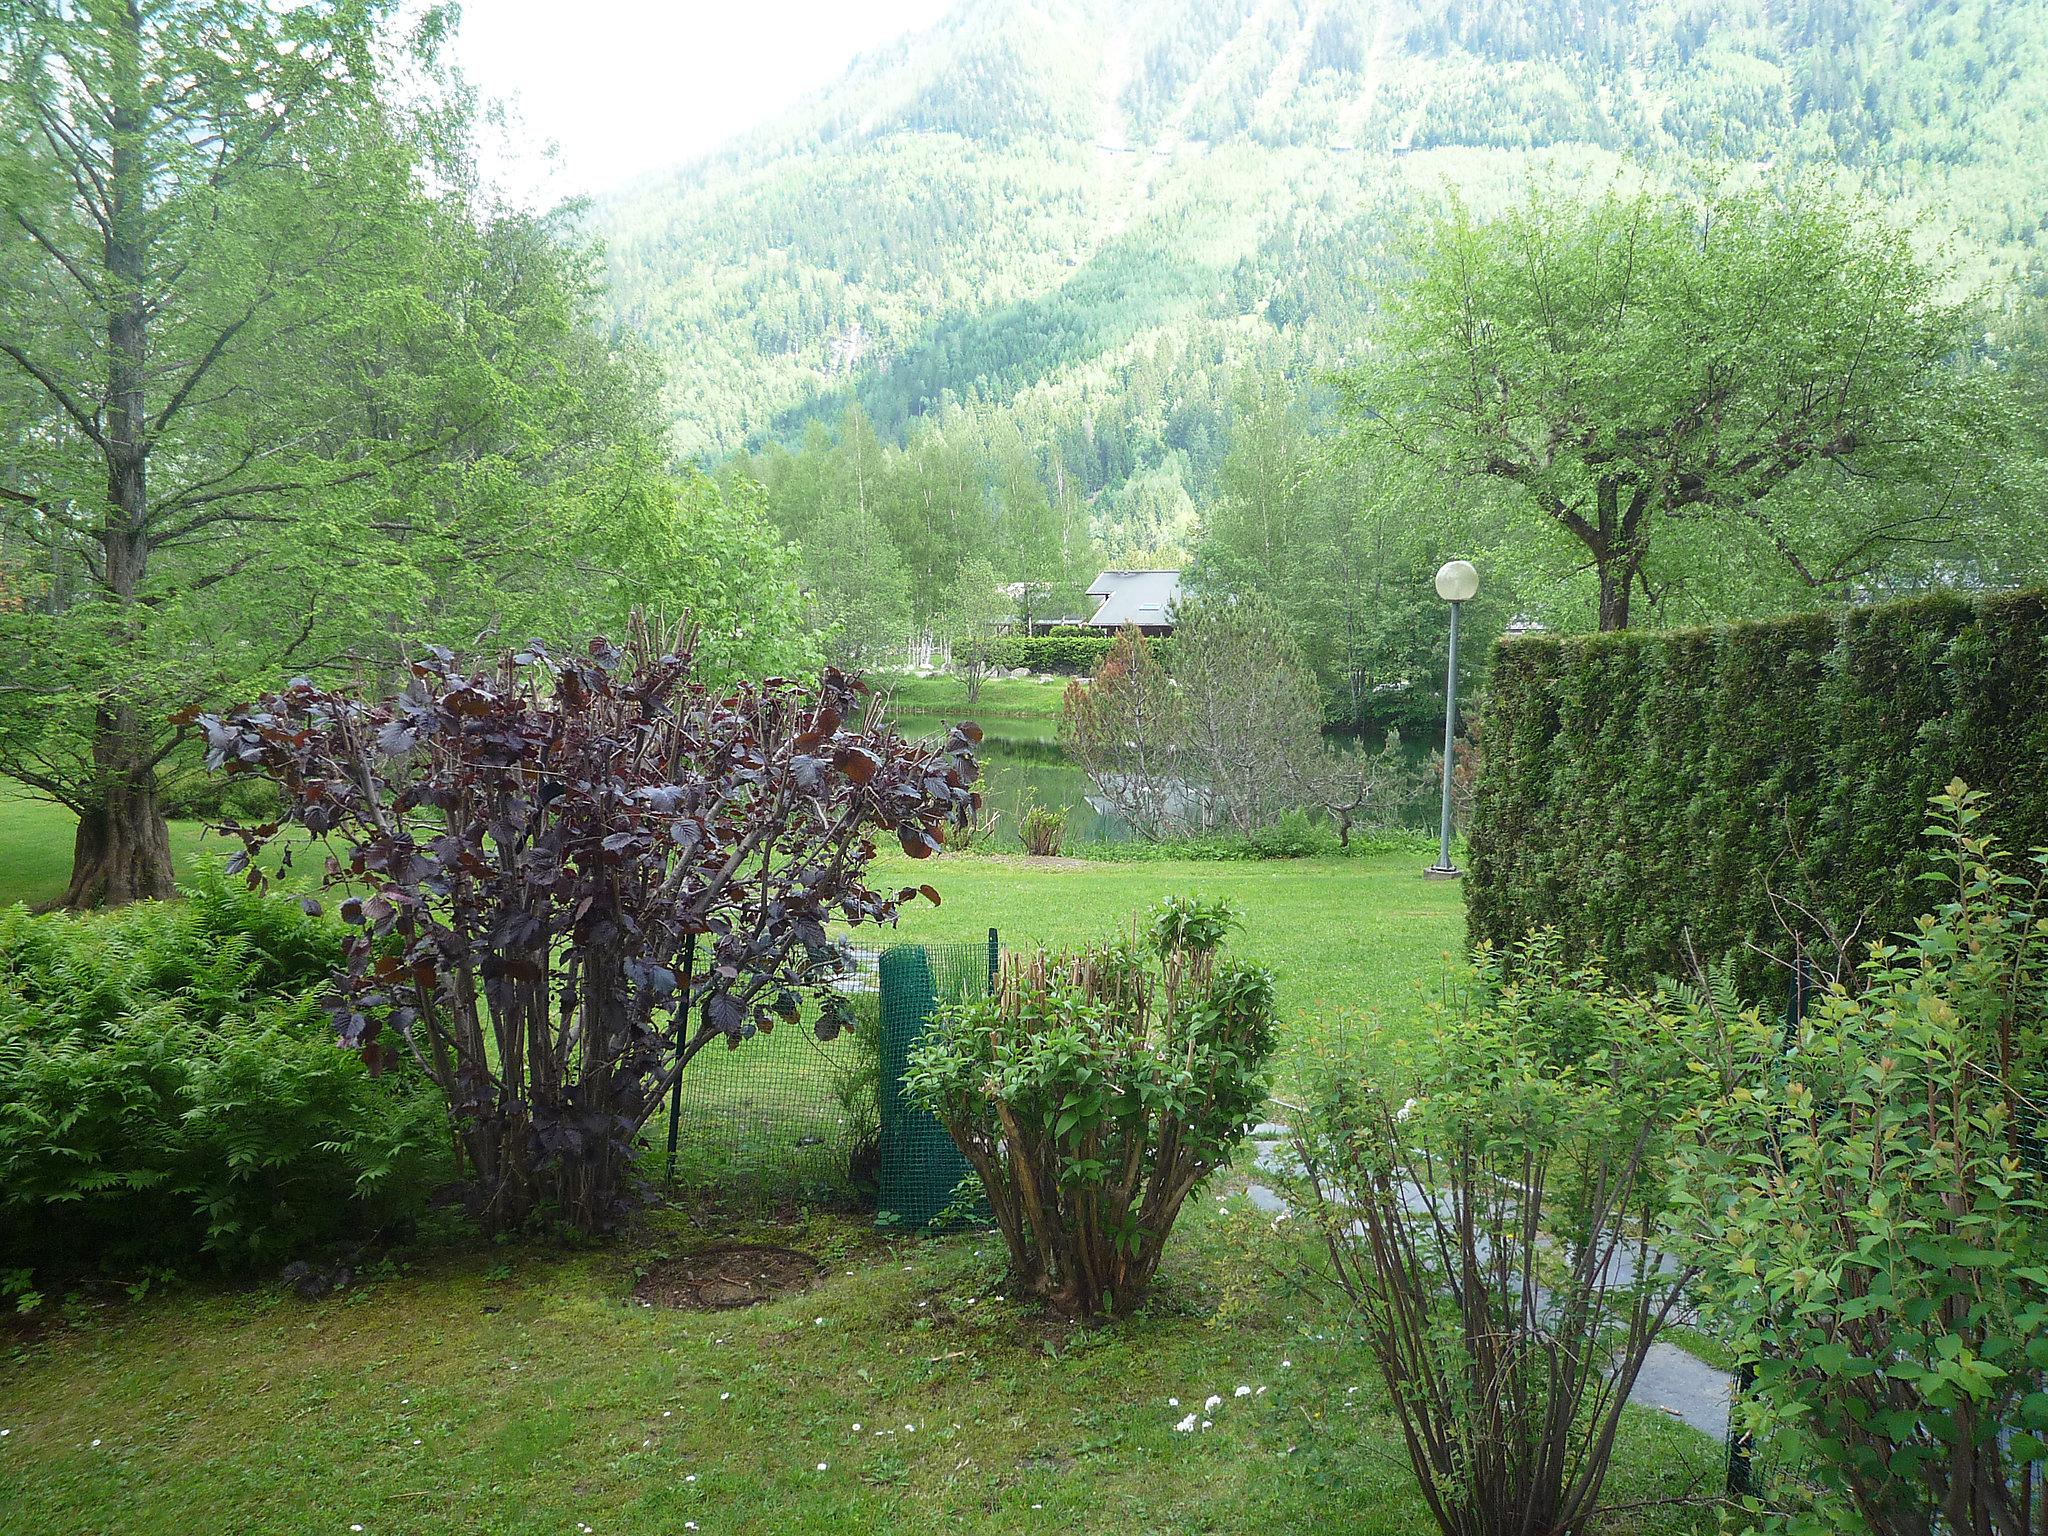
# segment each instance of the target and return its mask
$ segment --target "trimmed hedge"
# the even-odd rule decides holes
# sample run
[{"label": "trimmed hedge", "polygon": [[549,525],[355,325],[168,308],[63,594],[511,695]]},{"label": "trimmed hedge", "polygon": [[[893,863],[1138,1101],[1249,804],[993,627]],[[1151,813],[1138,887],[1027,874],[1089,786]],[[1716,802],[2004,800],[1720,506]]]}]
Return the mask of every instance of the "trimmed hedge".
[{"label": "trimmed hedge", "polygon": [[1992,795],[1988,827],[2015,851],[2048,844],[2048,593],[2028,592],[1973,601],[1953,595],[1706,630],[1504,640],[1497,650],[1485,712],[1486,749],[1476,788],[1467,897],[1469,936],[1505,945],[1535,926],[1554,925],[1575,951],[1599,950],[1612,974],[1638,983],[1679,968],[1687,934],[1704,959],[1734,956],[1742,983],[1769,996],[1784,989],[1771,957],[1789,954],[1793,927],[1824,956],[1832,954],[1821,924],[1862,941],[1906,930],[1925,902],[1913,879],[1926,865],[1922,833],[1927,798],[1956,776]]},{"label": "trimmed hedge", "polygon": [[995,641],[990,652],[990,665],[1003,668],[1027,667],[1035,672],[1077,675],[1093,673],[1114,642],[1113,636],[1083,630],[1059,630],[1036,636],[1007,636]]}]

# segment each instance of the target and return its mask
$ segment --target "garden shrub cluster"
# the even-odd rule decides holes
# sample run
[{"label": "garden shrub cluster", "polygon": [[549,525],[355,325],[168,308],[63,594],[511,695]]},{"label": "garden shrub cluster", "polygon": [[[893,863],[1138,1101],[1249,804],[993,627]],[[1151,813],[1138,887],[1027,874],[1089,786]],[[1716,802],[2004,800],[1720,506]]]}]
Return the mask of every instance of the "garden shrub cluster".
[{"label": "garden shrub cluster", "polygon": [[1742,1412],[1747,1427],[1820,1481],[1822,1503],[1792,1512],[1795,1533],[1861,1528],[1879,1536],[2023,1531],[2048,1486],[2048,1110],[2048,854],[2011,858],[1987,831],[1986,801],[1955,783],[1933,800],[1931,830],[1946,857],[1935,871],[1931,908],[1906,932],[1870,950],[1853,987],[1833,984],[1797,1028],[1730,1003],[1727,983],[1688,991],[1689,1032],[1708,1092],[1685,1120],[1676,1163],[1686,1247],[1703,1270],[1699,1299],[1756,1378]]},{"label": "garden shrub cluster", "polygon": [[989,666],[1000,668],[1026,668],[1036,673],[1079,675],[1091,673],[1108,653],[1115,637],[1092,631],[1070,629],[1029,636],[1005,636],[994,641],[988,651]]},{"label": "garden shrub cluster", "polygon": [[1265,1067],[1274,1047],[1274,982],[1265,968],[1219,955],[1235,917],[1227,906],[1175,899],[1156,910],[1145,934],[1069,954],[1007,954],[991,996],[942,1008],[911,1058],[906,1084],[945,1127],[977,1176],[1008,1250],[1014,1284],[1062,1315],[1126,1314],[1145,1296],[1162,1258],[1165,1242],[1188,1196],[1228,1161],[1266,1097]]},{"label": "garden shrub cluster", "polygon": [[[296,904],[237,891],[216,878],[202,881],[182,904],[143,904],[104,919],[0,912],[0,1251],[51,1273],[95,1269],[118,1275],[179,1266],[202,1256],[224,1268],[269,1263],[343,1236],[367,1234],[416,1210],[433,1175],[445,1164],[446,1120],[438,1095],[405,1063],[373,1080],[359,1054],[341,1049],[316,999],[341,961],[340,927],[305,915]],[[25,1291],[26,1270],[9,1269],[7,1289]]]},{"label": "garden shrub cluster", "polygon": [[1801,1015],[1744,1003],[1730,963],[1637,990],[1610,981],[1597,959],[1573,960],[1553,929],[1531,932],[1505,953],[1482,944],[1431,1007],[1432,1025],[1395,1065],[1336,1059],[1296,1125],[1306,1209],[1325,1239],[1329,1279],[1354,1301],[1431,1513],[1447,1536],[1579,1528],[1595,1511],[1623,1400],[1651,1344],[1683,1300],[1749,1373],[1734,1416],[1771,1471],[1730,1505],[1742,1528],[1806,1536],[1852,1529],[1888,1536],[2031,1531],[2048,1485],[2048,849],[2014,855],[1991,833],[1991,799],[1954,780],[1929,799],[1903,881],[1917,918],[1867,946],[1853,976],[1832,976]]},{"label": "garden shrub cluster", "polygon": [[1679,1114],[1695,1086],[1672,1009],[1612,986],[1595,963],[1569,965],[1552,933],[1534,934],[1503,955],[1485,946],[1447,982],[1412,1061],[1374,1074],[1337,1060],[1295,1126],[1307,1211],[1328,1250],[1329,1278],[1355,1304],[1363,1336],[1384,1378],[1424,1500],[1446,1536],[1583,1529],[1598,1506],[1628,1394],[1658,1336],[1678,1309],[1694,1271],[1661,1259],[1659,1233],[1669,1203],[1665,1167]]},{"label": "garden shrub cluster", "polygon": [[1710,961],[1734,954],[1745,991],[1783,988],[1765,951],[1783,955],[1791,936],[1831,962],[1856,955],[1865,941],[1911,927],[1918,901],[1912,878],[1924,804],[1955,776],[1990,794],[1991,830],[2019,849],[2048,841],[2048,688],[2048,595],[2035,592],[1972,601],[1949,596],[1695,631],[1506,640],[1499,648],[1486,705],[1487,743],[1470,832],[1468,919],[1472,937],[1505,946],[1535,927],[1554,926],[1577,953],[1600,952],[1614,976],[1637,983],[1681,969],[1688,946]]},{"label": "garden shrub cluster", "polygon": [[[882,722],[859,681],[829,667],[814,686],[783,678],[716,687],[697,674],[693,626],[656,626],[634,614],[623,647],[597,636],[581,653],[554,654],[538,643],[472,663],[436,646],[412,664],[404,691],[389,699],[297,681],[255,705],[219,716],[196,714],[214,768],[279,786],[287,820],[328,847],[324,884],[344,890],[337,916],[350,930],[326,1005],[338,1035],[376,1070],[407,1057],[421,1063],[449,1106],[472,1216],[494,1235],[552,1216],[590,1232],[612,1225],[644,1191],[637,1170],[642,1131],[699,1050],[801,1023],[800,994],[823,992],[827,1006],[814,1026],[825,1039],[845,1023],[830,986],[846,958],[831,925],[890,924],[906,902],[938,899],[934,888],[872,886],[880,832],[920,859],[975,812],[975,727],[956,727],[943,742],[911,743]],[[275,822],[226,829],[244,844],[228,867],[258,885],[293,857]]]}]

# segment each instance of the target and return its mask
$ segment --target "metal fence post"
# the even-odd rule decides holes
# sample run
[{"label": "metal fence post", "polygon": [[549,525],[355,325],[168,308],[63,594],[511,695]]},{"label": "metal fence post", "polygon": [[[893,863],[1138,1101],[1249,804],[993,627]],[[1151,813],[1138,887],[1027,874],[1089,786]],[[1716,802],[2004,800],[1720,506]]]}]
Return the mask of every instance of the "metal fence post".
[{"label": "metal fence post", "polygon": [[[697,934],[685,934],[680,985],[682,1002],[677,1014],[674,1046],[678,1059],[686,1046]],[[669,1121],[667,1139],[666,1184],[669,1190],[674,1190],[678,1155],[679,1129],[682,1092],[682,1072],[678,1071],[671,1087]]]}]

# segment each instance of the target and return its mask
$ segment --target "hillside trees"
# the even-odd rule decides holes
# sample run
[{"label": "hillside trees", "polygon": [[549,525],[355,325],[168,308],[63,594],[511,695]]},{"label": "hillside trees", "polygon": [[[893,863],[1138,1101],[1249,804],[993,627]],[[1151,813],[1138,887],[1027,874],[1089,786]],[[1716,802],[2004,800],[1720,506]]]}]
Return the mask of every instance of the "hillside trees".
[{"label": "hillside trees", "polygon": [[[598,338],[591,270],[553,220],[503,213],[473,183],[461,93],[438,90],[438,15],[401,41],[383,32],[389,8],[353,0],[280,7],[253,0],[4,0],[0,14],[0,375],[9,405],[0,522],[33,575],[0,622],[0,768],[80,816],[68,905],[112,904],[171,892],[162,777],[178,749],[172,711],[248,692],[292,671],[390,671],[403,634],[466,640],[493,629],[549,633],[622,614],[632,599],[673,610],[709,598],[704,562],[723,552],[754,559],[769,606],[789,598],[779,541],[703,483],[668,481],[642,378]],[[717,610],[705,615],[709,650],[733,665],[761,654],[763,626]],[[401,100],[380,68],[397,40],[422,95]]]},{"label": "hillside trees", "polygon": [[[996,587],[1024,586],[1037,617],[1083,613],[1082,593],[1097,571],[1098,554],[1077,499],[1050,491],[1023,437],[1015,428],[987,432],[963,412],[920,428],[901,449],[885,444],[859,407],[849,410],[836,433],[814,421],[795,450],[771,445],[755,456],[732,461],[720,475],[728,489],[757,480],[775,530],[798,547],[807,621],[835,662],[872,666],[915,631],[956,631],[963,591],[981,608]],[[987,630],[994,619],[984,612],[968,629]]]},{"label": "hillside trees", "polygon": [[[1327,719],[1341,726],[1425,727],[1440,720],[1448,624],[1430,581],[1443,559],[1476,554],[1497,535],[1495,508],[1487,497],[1459,496],[1393,453],[1346,454],[1316,397],[1284,377],[1260,377],[1245,388],[1232,418],[1231,447],[1218,473],[1216,495],[1204,510],[1192,573],[1193,585],[1205,592],[1257,595],[1272,605],[1315,674]],[[1477,675],[1512,608],[1510,585],[1490,568],[1480,598],[1467,605],[1462,690],[1477,698]]]},{"label": "hillside trees", "polygon": [[1638,593],[1656,605],[1714,571],[1797,598],[1842,600],[1858,585],[1961,546],[1988,519],[2005,414],[1982,376],[1954,365],[1971,338],[1969,311],[1943,297],[1941,274],[1914,254],[1905,236],[1856,202],[1834,195],[1712,190],[1698,198],[1614,191],[1585,202],[1542,191],[1484,224],[1457,202],[1430,224],[1416,252],[1417,278],[1391,307],[1378,360],[1346,377],[1347,406],[1362,432],[1455,476],[1510,485],[1527,512],[1573,542],[1596,578],[1600,628],[1626,628]]}]

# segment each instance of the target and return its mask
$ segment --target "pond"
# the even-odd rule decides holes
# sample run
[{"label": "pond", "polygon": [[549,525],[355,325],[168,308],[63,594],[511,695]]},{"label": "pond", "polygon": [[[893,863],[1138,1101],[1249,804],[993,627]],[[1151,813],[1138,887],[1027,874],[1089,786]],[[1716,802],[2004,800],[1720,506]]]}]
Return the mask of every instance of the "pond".
[{"label": "pond", "polygon": [[[1022,810],[1029,803],[1068,810],[1066,843],[1127,841],[1133,834],[1119,818],[1096,811],[1088,801],[1094,789],[1083,770],[1069,759],[1058,742],[1056,723],[1049,719],[977,719],[985,733],[981,753],[986,801],[998,814],[993,836],[997,847],[1015,847]],[[898,727],[909,737],[943,736],[953,722],[938,716],[909,714],[897,719]]]},{"label": "pond", "polygon": [[[992,838],[997,848],[1016,848],[1020,815],[1027,804],[1068,808],[1065,844],[1127,842],[1135,835],[1121,817],[1094,808],[1095,790],[1086,773],[1066,755],[1059,742],[1056,722],[1050,719],[993,719],[978,716],[984,735],[981,754],[986,802],[999,814]],[[1407,797],[1396,818],[1400,826],[1426,829],[1435,826],[1436,804],[1433,794],[1414,794]],[[954,722],[944,716],[910,713],[898,717],[896,726],[911,738],[943,736]],[[1404,742],[1403,759],[1419,771],[1432,750],[1426,742]],[[1374,750],[1378,747],[1347,738],[1338,741],[1341,750]]]}]

